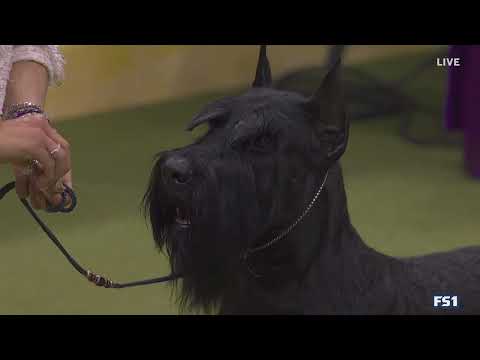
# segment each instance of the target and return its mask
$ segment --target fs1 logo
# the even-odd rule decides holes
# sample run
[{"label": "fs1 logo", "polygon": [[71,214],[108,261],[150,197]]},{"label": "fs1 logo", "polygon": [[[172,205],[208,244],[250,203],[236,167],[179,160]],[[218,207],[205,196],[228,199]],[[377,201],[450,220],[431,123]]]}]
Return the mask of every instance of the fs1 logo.
[{"label": "fs1 logo", "polygon": [[458,306],[458,296],[433,296],[433,307],[435,308],[439,307],[448,308],[457,308]]}]

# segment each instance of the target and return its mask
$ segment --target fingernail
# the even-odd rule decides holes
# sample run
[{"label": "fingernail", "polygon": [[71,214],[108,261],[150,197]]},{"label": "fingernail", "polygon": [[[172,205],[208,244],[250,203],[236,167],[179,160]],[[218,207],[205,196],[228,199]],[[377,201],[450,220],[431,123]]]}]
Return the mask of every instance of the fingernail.
[{"label": "fingernail", "polygon": [[56,182],[55,189],[58,192],[63,192],[64,188],[63,184],[60,182],[58,182],[57,184]]}]

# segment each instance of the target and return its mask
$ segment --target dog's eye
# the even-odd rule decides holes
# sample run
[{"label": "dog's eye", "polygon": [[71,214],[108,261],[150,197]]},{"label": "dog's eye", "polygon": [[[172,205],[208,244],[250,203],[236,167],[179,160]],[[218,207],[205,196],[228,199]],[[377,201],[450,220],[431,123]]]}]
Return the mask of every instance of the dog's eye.
[{"label": "dog's eye", "polygon": [[242,137],[237,139],[231,143],[232,148],[237,151],[245,152],[249,151],[256,152],[266,152],[273,149],[274,141],[273,135],[269,134],[262,134],[253,138],[249,137]]},{"label": "dog's eye", "polygon": [[272,146],[273,142],[273,137],[269,134],[263,134],[257,137],[256,137],[252,144],[253,150],[267,150]]}]

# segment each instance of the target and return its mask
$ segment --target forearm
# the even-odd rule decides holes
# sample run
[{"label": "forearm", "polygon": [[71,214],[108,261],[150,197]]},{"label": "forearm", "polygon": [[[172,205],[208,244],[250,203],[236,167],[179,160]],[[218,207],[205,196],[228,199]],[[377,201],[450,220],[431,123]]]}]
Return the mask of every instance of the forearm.
[{"label": "forearm", "polygon": [[44,107],[49,83],[49,79],[48,70],[42,65],[33,61],[20,61],[13,64],[6,90],[6,95],[4,105],[4,109],[6,109],[12,105],[26,102],[30,102],[43,108]]}]

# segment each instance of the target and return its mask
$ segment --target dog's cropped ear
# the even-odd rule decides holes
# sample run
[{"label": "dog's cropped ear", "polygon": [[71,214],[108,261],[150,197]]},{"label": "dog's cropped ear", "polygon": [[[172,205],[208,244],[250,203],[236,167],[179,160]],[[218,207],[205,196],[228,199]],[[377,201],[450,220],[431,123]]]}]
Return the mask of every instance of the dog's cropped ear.
[{"label": "dog's cropped ear", "polygon": [[208,123],[210,126],[214,125],[227,117],[230,111],[230,108],[234,100],[234,97],[224,97],[223,99],[217,100],[206,105],[191,121],[186,128],[187,131],[191,131],[195,128],[204,123]]},{"label": "dog's cropped ear", "polygon": [[327,161],[332,162],[337,160],[342,156],[346,149],[348,141],[349,125],[346,115],[343,90],[341,74],[341,61],[339,58],[331,68],[325,77],[320,87],[307,101],[307,112],[309,113],[313,128],[319,139],[327,145]]},{"label": "dog's cropped ear", "polygon": [[222,118],[227,112],[226,110],[222,109],[215,109],[215,110],[207,112],[203,112],[195,116],[187,126],[186,129],[187,131],[191,131],[200,125],[204,123],[208,123],[211,125],[214,121]]},{"label": "dog's cropped ear", "polygon": [[269,61],[267,57],[267,52],[266,45],[261,45],[260,50],[255,79],[252,85],[254,87],[271,87],[272,83],[272,79],[270,66]]}]

